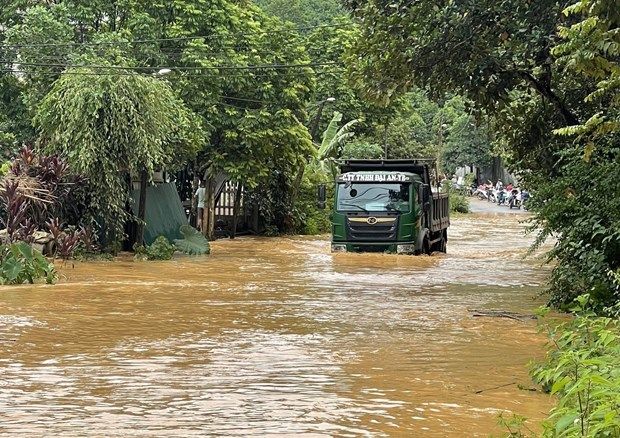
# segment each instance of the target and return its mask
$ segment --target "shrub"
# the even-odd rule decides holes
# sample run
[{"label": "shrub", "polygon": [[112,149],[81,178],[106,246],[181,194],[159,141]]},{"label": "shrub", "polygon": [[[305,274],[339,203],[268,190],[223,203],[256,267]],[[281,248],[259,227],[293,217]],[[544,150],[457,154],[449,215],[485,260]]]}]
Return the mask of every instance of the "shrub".
[{"label": "shrub", "polygon": [[151,245],[145,246],[142,245],[134,247],[135,253],[135,259],[140,260],[171,260],[177,248],[164,236],[159,236]]},{"label": "shrub", "polygon": [[465,195],[461,194],[456,191],[452,190],[449,194],[450,210],[453,212],[465,213],[469,213],[470,211],[469,199]]},{"label": "shrub", "polygon": [[[64,259],[71,257],[85,235],[86,228],[82,227],[80,232],[76,231],[76,226],[84,220],[86,209],[87,189],[84,178],[69,174],[67,163],[55,156],[41,156],[34,153],[32,149],[23,148],[13,162],[0,183],[0,222],[4,230],[2,236],[3,243],[24,242],[33,243],[37,231],[49,231],[53,240],[55,251],[54,256],[58,255]],[[75,225],[72,229],[64,230],[60,228],[61,221],[59,217]],[[96,248],[96,238],[92,232],[87,236],[90,243],[86,245],[91,249]]]},{"label": "shrub", "polygon": [[378,159],[383,157],[384,151],[382,147],[378,144],[373,142],[367,138],[359,138],[346,143],[343,149],[341,158],[346,159]]},{"label": "shrub", "polygon": [[[588,295],[582,295],[575,300],[576,306],[572,309],[575,315],[572,321],[555,326],[545,325],[550,337],[549,350],[545,361],[532,369],[533,378],[558,396],[558,405],[552,411],[548,421],[545,425],[545,436],[563,436],[570,437],[593,436],[620,436],[620,361],[620,305],[613,308],[603,309],[592,307],[596,302]],[[597,316],[602,310],[607,316]]]},{"label": "shrub", "polygon": [[620,283],[614,275],[620,271],[620,184],[620,148],[606,147],[601,143],[587,162],[583,158],[583,152],[577,147],[566,150],[559,161],[559,175],[554,178],[532,178],[531,186],[536,188],[527,208],[535,213],[534,225],[540,232],[538,244],[551,235],[558,239],[549,254],[549,261],[555,261],[550,283],[551,303],[559,307],[568,306],[577,296],[588,294],[593,301],[611,305],[620,300]]},{"label": "shrub", "polygon": [[[308,166],[304,175],[304,179],[295,206],[295,231],[300,234],[309,235],[314,235],[328,233],[331,229],[331,222],[329,218],[333,205],[334,195],[334,183],[332,177],[328,173],[317,167],[312,166]],[[326,184],[327,194],[326,208],[322,210],[317,207],[317,189],[320,184]]]},{"label": "shrub", "polygon": [[54,282],[57,276],[54,267],[41,253],[34,249],[27,242],[16,242],[14,243],[0,245],[0,283],[13,285],[27,283],[33,284],[36,281],[41,279],[50,284]]},{"label": "shrub", "polygon": [[467,197],[452,187],[450,182],[446,181],[442,186],[442,190],[450,195],[449,196],[450,210],[453,212],[466,213],[470,213],[470,206],[468,197]]},{"label": "shrub", "polygon": [[99,253],[99,248],[97,244],[97,238],[93,230],[89,227],[82,227],[78,230],[73,227],[64,227],[57,217],[48,221],[46,225],[51,237],[53,244],[53,248],[52,255],[67,260],[71,258],[76,258],[76,255],[83,259],[91,258]]}]

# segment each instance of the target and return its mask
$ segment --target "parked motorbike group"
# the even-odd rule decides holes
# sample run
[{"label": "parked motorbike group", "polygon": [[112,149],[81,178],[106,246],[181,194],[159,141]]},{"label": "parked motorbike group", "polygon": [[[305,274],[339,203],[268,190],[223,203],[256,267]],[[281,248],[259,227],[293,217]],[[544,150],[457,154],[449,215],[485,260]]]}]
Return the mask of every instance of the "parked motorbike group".
[{"label": "parked motorbike group", "polygon": [[516,188],[509,185],[505,187],[500,184],[495,185],[491,184],[484,184],[477,186],[473,184],[470,190],[470,195],[477,197],[482,200],[486,200],[497,204],[507,206],[511,209],[516,208],[518,209],[523,208],[527,211],[527,204],[530,198],[530,194],[527,190]]}]

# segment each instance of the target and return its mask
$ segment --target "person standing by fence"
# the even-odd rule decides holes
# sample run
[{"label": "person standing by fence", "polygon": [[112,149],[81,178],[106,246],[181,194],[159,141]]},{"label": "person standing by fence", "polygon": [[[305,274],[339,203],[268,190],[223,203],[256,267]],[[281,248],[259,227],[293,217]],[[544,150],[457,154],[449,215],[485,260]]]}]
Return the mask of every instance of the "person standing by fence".
[{"label": "person standing by fence", "polygon": [[201,231],[203,231],[203,220],[205,204],[206,190],[205,186],[205,182],[201,180],[199,184],[199,188],[196,190],[195,197],[197,201],[197,228]]}]

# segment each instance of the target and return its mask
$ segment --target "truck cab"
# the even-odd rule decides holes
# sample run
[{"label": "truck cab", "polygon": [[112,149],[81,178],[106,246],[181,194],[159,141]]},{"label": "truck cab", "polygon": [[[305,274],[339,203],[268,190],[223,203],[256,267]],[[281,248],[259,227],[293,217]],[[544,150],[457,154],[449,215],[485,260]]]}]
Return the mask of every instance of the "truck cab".
[{"label": "truck cab", "polygon": [[340,163],[341,174],[336,178],[334,209],[331,217],[332,227],[332,252],[390,252],[410,254],[429,254],[433,251],[445,252],[449,222],[449,208],[447,194],[435,193],[431,190],[430,172],[431,160],[348,160]]}]

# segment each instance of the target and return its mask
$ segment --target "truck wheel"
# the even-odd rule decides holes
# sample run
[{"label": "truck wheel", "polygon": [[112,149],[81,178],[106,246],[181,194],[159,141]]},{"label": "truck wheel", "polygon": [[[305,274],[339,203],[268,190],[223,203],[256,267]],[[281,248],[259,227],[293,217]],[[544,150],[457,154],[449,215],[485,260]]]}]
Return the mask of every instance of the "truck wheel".
[{"label": "truck wheel", "polygon": [[432,245],[431,252],[435,251],[444,253],[446,252],[447,242],[447,235],[446,230],[443,230],[439,239]]},{"label": "truck wheel", "polygon": [[427,254],[431,254],[430,239],[430,233],[428,228],[422,229],[418,237],[417,246],[416,244],[417,249],[414,254],[416,255]]},{"label": "truck wheel", "polygon": [[423,246],[423,254],[430,255],[432,254],[432,249],[428,237],[426,238],[425,238]]},{"label": "truck wheel", "polygon": [[446,253],[447,251],[447,230],[443,230],[442,232],[442,236],[441,240],[438,245],[439,249],[438,250],[439,252]]}]

